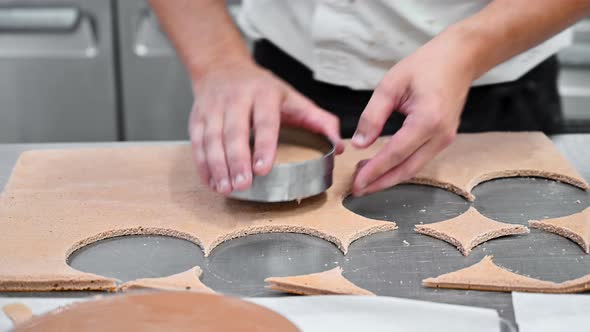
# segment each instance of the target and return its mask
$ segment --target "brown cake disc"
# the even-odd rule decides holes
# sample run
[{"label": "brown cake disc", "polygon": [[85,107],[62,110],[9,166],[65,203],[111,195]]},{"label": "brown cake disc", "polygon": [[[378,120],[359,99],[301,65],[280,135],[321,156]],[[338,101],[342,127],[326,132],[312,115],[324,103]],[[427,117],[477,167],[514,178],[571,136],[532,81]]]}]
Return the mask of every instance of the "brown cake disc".
[{"label": "brown cake disc", "polygon": [[74,331],[83,331],[87,332],[98,331],[139,331],[143,332],[160,331],[254,331],[261,332],[279,331],[294,332],[299,330],[295,325],[277,313],[255,304],[238,299],[219,295],[184,292],[157,292],[129,295],[110,296],[99,300],[79,303],[67,308],[55,311],[31,320],[16,328],[15,331],[44,331],[48,332],[57,331],[63,332]]}]

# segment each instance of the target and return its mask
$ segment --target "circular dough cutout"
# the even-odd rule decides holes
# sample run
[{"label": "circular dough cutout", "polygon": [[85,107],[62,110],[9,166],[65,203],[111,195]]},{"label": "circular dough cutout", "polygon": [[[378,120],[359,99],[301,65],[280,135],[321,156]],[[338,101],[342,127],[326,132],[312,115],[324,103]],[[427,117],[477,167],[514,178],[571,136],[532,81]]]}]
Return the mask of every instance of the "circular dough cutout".
[{"label": "circular dough cutout", "polygon": [[291,143],[282,142],[278,144],[276,152],[275,164],[295,163],[322,158],[324,154],[322,151],[310,147],[302,146]]},{"label": "circular dough cutout", "polygon": [[98,300],[79,303],[36,318],[18,327],[14,331],[39,331],[54,332],[83,331],[87,332],[100,331],[140,331],[144,332],[159,331],[205,331],[209,332],[222,331],[255,331],[259,332],[274,331],[296,332],[300,330],[287,319],[275,312],[255,304],[238,299],[219,295],[184,292],[156,292],[130,295],[111,296]]}]

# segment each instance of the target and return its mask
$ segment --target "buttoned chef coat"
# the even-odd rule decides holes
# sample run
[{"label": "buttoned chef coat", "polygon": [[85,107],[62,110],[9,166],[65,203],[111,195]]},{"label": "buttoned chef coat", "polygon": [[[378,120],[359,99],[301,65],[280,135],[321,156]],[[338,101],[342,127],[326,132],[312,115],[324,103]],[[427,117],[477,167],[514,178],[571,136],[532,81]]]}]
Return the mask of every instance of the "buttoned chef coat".
[{"label": "buttoned chef coat", "polygon": [[[323,82],[349,87],[353,89],[373,90],[388,70],[399,61],[416,50],[450,25],[478,12],[491,2],[487,0],[243,0],[243,6],[238,18],[239,27],[252,39],[267,39],[312,70],[315,79]],[[572,34],[570,30],[566,30],[539,45],[520,54],[497,66],[475,81],[473,85],[483,85],[511,81],[517,79],[538,64],[561,49],[571,44]],[[512,42],[507,38],[506,43]]]}]

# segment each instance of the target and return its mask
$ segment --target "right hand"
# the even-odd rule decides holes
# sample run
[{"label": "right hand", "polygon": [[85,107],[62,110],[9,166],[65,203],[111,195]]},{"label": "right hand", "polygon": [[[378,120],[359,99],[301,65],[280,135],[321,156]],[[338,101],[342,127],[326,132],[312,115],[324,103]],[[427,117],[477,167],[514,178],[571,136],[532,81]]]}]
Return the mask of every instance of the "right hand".
[{"label": "right hand", "polygon": [[[196,98],[189,120],[189,134],[198,171],[203,182],[213,190],[227,195],[234,190],[243,191],[251,187],[253,175],[263,176],[269,173],[274,163],[276,152],[279,128],[281,124],[299,127],[325,135],[336,145],[338,154],[343,151],[343,144],[339,134],[339,121],[336,116],[320,108],[283,81],[264,69],[251,62],[236,62],[222,65],[208,71],[195,80],[194,89]],[[252,128],[254,133],[254,152],[250,151],[250,132]]]}]

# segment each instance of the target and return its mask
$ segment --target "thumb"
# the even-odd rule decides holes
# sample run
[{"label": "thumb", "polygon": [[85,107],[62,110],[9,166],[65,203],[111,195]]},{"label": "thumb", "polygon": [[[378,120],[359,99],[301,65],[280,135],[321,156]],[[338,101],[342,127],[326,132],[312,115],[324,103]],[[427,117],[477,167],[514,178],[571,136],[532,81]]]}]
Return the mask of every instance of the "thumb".
[{"label": "thumb", "polygon": [[344,151],[344,144],[340,135],[340,123],[338,117],[331,113],[319,107],[307,98],[295,91],[289,91],[286,96],[282,106],[281,115],[281,122],[290,126],[300,127],[308,130],[312,132],[322,134],[329,138],[336,148],[338,155]]}]

